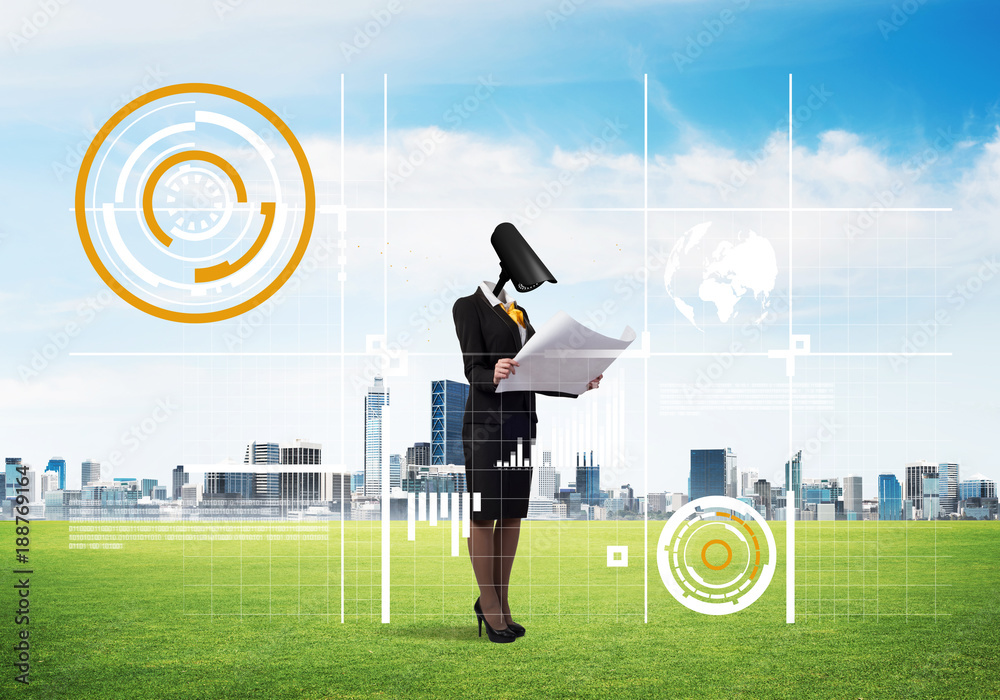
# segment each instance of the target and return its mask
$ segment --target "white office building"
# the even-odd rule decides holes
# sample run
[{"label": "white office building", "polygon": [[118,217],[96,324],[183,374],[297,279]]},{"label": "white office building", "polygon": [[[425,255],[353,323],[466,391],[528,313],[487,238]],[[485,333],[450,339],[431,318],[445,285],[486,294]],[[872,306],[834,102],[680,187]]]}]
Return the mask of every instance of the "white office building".
[{"label": "white office building", "polygon": [[101,481],[101,464],[98,462],[91,459],[88,459],[82,462],[81,486],[86,486],[92,483]]},{"label": "white office building", "polygon": [[848,475],[844,479],[843,491],[844,511],[847,519],[862,519],[863,509],[862,484],[862,476]]},{"label": "white office building", "polygon": [[382,487],[383,437],[384,410],[389,406],[389,390],[384,384],[382,376],[376,376],[365,397],[365,495],[377,497],[381,495]]},{"label": "white office building", "polygon": [[203,500],[203,487],[201,483],[184,484],[181,488],[181,498],[183,506],[196,506]]},{"label": "white office building", "polygon": [[41,474],[39,484],[40,482],[40,491],[39,495],[40,499],[44,499],[44,494],[51,491],[59,490],[59,473],[52,471],[46,471]]}]

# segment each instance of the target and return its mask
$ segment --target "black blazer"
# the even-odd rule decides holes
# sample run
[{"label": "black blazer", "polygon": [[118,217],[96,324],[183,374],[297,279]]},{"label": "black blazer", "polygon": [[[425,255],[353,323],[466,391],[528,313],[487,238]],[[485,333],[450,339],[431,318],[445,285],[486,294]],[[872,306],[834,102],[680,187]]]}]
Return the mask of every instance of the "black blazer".
[{"label": "black blazer", "polygon": [[[471,387],[463,420],[463,424],[496,425],[515,415],[525,418],[530,426],[530,437],[535,437],[536,414],[535,409],[535,391],[497,392],[493,382],[494,368],[500,358],[513,358],[522,347],[518,326],[499,304],[491,305],[480,287],[474,294],[457,299],[452,309],[457,333],[463,355],[465,375]],[[525,309],[519,306],[526,324],[525,343],[535,333]],[[572,394],[546,391],[541,393],[547,395],[577,398]]]}]

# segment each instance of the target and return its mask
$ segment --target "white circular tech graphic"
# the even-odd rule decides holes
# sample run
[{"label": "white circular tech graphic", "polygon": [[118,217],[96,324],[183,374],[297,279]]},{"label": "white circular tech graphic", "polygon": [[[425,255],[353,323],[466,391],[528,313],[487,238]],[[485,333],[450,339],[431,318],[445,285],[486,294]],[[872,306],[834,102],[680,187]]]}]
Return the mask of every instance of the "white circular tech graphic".
[{"label": "white circular tech graphic", "polygon": [[[657,566],[664,585],[675,599],[690,610],[711,615],[731,614],[749,606],[763,594],[772,580],[776,565],[776,549],[773,536],[765,520],[752,506],[736,499],[724,496],[708,496],[685,504],[669,518],[661,532],[657,545]],[[717,563],[720,552],[727,551],[727,556],[723,563],[710,564],[705,553],[714,547],[713,556]]]},{"label": "white circular tech graphic", "polygon": [[164,319],[195,323],[228,319],[259,305],[286,282],[303,256],[310,237],[315,213],[314,181],[304,152],[288,127],[273,111],[250,97],[229,88],[204,84],[186,84],[157,89],[132,101],[112,117],[98,133],[83,159],[76,192],[76,221],[87,256],[101,276],[117,294],[137,308]]}]

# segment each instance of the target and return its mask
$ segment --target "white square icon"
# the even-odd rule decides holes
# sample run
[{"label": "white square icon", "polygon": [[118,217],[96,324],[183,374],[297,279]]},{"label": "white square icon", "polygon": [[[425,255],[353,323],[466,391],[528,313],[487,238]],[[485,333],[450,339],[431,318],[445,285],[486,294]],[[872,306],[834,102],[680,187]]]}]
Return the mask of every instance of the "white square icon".
[{"label": "white square icon", "polygon": [[607,546],[607,567],[628,567],[628,546]]}]

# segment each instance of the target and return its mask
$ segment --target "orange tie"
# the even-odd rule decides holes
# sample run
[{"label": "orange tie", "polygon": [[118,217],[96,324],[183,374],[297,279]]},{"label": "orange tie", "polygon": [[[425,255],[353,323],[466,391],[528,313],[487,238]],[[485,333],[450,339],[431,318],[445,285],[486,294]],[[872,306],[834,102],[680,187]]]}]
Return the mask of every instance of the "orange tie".
[{"label": "orange tie", "polygon": [[515,306],[515,302],[511,301],[507,307],[502,306],[510,318],[522,328],[526,327],[524,321],[522,311]]}]

